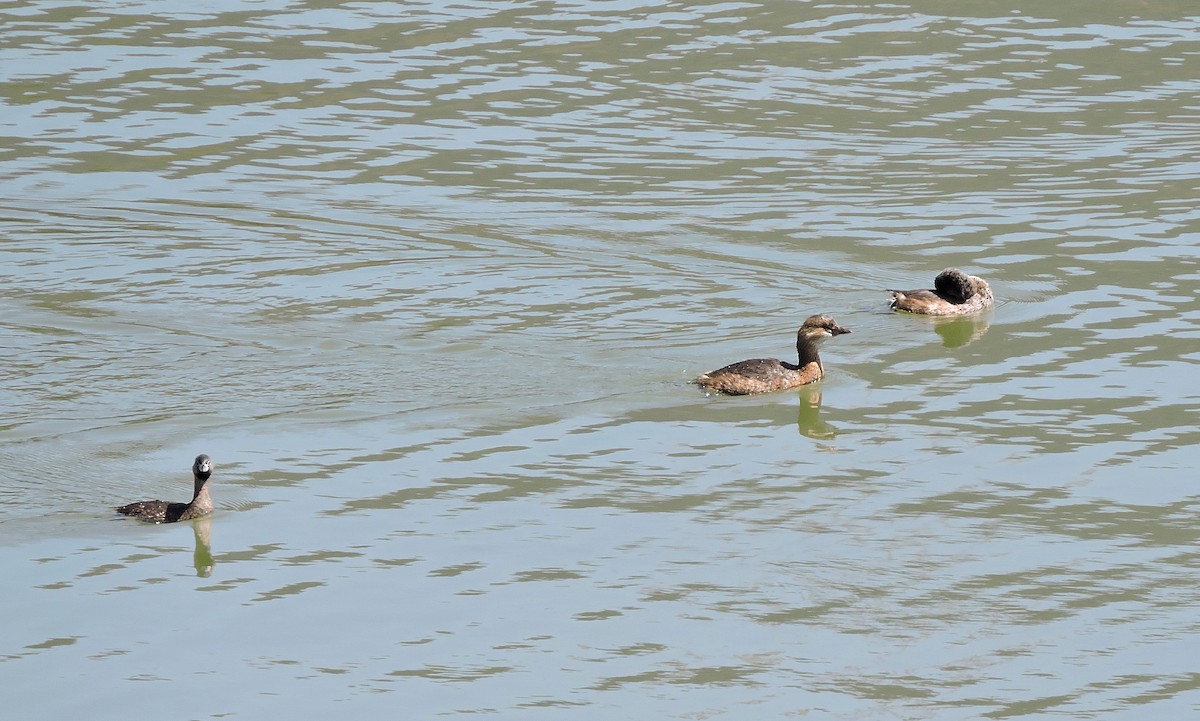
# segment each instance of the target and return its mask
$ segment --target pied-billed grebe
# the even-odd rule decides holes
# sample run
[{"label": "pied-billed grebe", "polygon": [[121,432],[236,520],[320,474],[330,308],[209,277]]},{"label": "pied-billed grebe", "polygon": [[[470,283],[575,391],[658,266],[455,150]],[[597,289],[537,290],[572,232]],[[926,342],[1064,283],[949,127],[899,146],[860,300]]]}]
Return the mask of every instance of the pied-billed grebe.
[{"label": "pied-billed grebe", "polygon": [[170,502],[156,500],[135,502],[115,509],[120,513],[154,523],[167,523],[196,518],[212,512],[213,506],[208,487],[208,482],[213,469],[212,459],[206,453],[197,456],[192,467],[194,478],[194,497],[190,503]]},{"label": "pied-billed grebe", "polygon": [[994,298],[987,282],[976,276],[970,276],[956,268],[949,268],[938,274],[934,282],[934,289],[901,290],[888,290],[893,295],[889,306],[895,310],[928,315],[946,316],[971,314],[991,307],[994,303]]},{"label": "pied-billed grebe", "polygon": [[805,320],[797,334],[798,364],[793,364],[775,359],[754,359],[742,361],[703,374],[690,382],[703,388],[731,395],[743,395],[776,391],[813,383],[823,378],[823,368],[818,353],[817,344],[821,339],[852,332],[840,325],[829,315],[821,314],[812,316]]}]

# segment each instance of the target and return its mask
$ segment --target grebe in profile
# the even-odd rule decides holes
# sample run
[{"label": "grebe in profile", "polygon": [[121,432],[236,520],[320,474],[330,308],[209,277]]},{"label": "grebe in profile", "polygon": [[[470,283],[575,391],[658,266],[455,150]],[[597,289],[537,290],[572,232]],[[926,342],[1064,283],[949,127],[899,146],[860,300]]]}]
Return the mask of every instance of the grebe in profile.
[{"label": "grebe in profile", "polygon": [[816,382],[823,377],[823,368],[818,353],[818,342],[826,338],[852,332],[840,325],[829,315],[821,314],[812,316],[805,320],[797,334],[798,364],[793,364],[775,359],[754,359],[742,361],[703,374],[690,382],[706,389],[730,395],[743,395],[783,390]]},{"label": "grebe in profile", "polygon": [[956,268],[949,268],[938,274],[934,282],[934,289],[901,290],[888,290],[893,295],[889,306],[895,310],[920,314],[942,316],[965,315],[981,311],[992,306],[995,300],[988,283],[981,278],[968,275]]},{"label": "grebe in profile", "polygon": [[196,518],[212,513],[213,506],[208,487],[208,482],[213,469],[212,459],[206,453],[197,456],[192,467],[194,478],[194,497],[190,503],[170,502],[156,500],[136,502],[116,508],[119,513],[155,523],[168,523]]}]

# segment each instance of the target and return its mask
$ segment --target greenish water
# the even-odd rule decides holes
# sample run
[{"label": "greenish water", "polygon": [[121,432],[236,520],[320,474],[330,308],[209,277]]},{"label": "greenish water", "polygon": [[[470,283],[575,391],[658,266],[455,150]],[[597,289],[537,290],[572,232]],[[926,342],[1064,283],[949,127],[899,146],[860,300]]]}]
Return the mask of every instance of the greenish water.
[{"label": "greenish water", "polygon": [[[1189,718],[1200,704],[1197,519],[1200,239],[1197,207],[1200,15],[1186,2],[898,4],[592,2],[332,3],[33,3],[0,5],[0,342],[0,563],[6,572],[0,666],[6,713],[20,718],[125,717],[131,705],[176,708],[180,718],[353,715],[633,718]],[[709,398],[685,380],[748,356],[789,357],[799,322],[823,311],[854,331],[823,346],[827,378],[818,386],[755,398]],[[988,278],[1000,302],[980,318],[944,321],[889,313],[885,287],[921,287],[952,264]],[[213,455],[218,513],[202,523],[155,527],[112,516],[110,506],[144,498],[186,499],[192,457]]]}]

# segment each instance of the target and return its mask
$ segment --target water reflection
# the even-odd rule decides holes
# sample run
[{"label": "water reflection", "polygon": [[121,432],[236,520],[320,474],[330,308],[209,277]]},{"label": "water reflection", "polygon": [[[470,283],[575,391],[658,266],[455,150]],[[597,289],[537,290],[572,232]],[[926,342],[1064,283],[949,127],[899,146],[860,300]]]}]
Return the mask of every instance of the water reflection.
[{"label": "water reflection", "polygon": [[197,577],[206,578],[211,576],[215,564],[211,549],[211,534],[212,520],[211,516],[206,516],[192,521],[195,543],[193,561]]},{"label": "water reflection", "polygon": [[[940,338],[942,346],[946,348],[957,348],[964,347],[983,337],[988,331],[993,312],[989,311],[979,314],[964,316],[935,316],[889,311],[895,316],[909,323],[920,324],[929,328]],[[913,328],[908,330],[914,336],[925,333],[925,328]]]},{"label": "water reflection", "polygon": [[809,386],[801,389],[798,395],[799,402],[797,424],[800,434],[815,439],[831,439],[837,436],[837,428],[820,418],[822,399],[822,393],[820,388]]},{"label": "water reflection", "polygon": [[941,338],[943,346],[947,348],[954,348],[963,347],[982,337],[988,330],[990,323],[990,313],[981,315],[949,318],[934,318],[933,329]]}]

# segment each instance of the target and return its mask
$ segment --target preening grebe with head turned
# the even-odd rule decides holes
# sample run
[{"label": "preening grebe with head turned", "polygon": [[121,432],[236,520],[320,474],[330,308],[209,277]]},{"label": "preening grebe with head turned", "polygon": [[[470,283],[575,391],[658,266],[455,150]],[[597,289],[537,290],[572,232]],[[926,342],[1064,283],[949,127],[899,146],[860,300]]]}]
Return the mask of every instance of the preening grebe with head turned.
[{"label": "preening grebe with head turned", "polygon": [[946,316],[971,314],[986,309],[995,303],[989,284],[978,276],[971,276],[956,268],[949,268],[938,274],[934,282],[934,289],[901,290],[888,290],[893,295],[889,306],[895,310],[928,315]]}]

